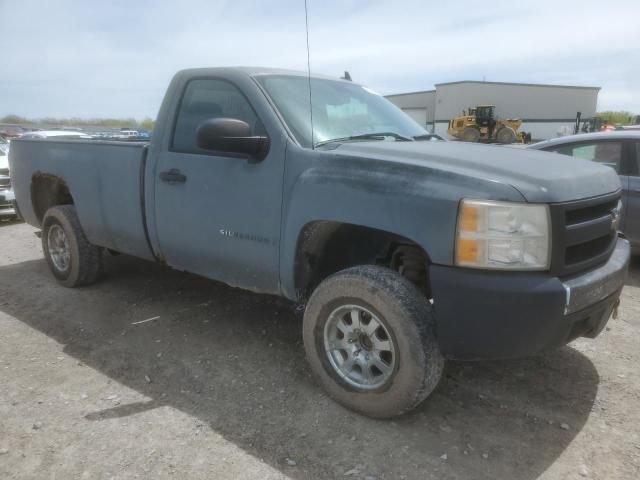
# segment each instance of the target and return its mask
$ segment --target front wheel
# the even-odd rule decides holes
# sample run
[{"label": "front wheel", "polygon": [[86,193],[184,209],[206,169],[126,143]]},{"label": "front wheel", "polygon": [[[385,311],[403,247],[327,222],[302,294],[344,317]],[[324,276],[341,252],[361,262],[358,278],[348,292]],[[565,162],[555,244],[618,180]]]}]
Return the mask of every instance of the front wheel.
[{"label": "front wheel", "polygon": [[387,418],[402,414],[414,408],[432,392],[442,375],[444,360],[438,348],[434,333],[434,322],[430,305],[424,295],[408,280],[390,269],[372,266],[360,266],[341,271],[324,280],[313,293],[304,315],[303,336],[307,357],[312,369],[330,396],[346,407],[372,417]]},{"label": "front wheel", "polygon": [[462,140],[466,142],[474,142],[474,143],[479,141],[481,136],[479,130],[473,127],[466,127],[463,131],[461,137]]},{"label": "front wheel", "polygon": [[74,205],[61,205],[50,208],[46,213],[43,220],[42,237],[42,243],[44,254],[50,269],[55,278],[63,285],[69,287],[83,286],[95,282],[100,273],[102,264],[102,253],[100,248],[89,243],[82,229]]}]

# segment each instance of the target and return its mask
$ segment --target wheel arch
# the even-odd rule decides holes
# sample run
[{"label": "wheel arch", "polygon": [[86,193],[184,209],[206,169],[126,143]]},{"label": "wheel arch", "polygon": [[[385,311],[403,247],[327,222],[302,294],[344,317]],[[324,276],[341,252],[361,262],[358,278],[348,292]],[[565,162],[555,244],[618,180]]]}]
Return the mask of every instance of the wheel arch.
[{"label": "wheel arch", "polygon": [[304,301],[309,297],[313,290],[323,279],[340,270],[359,265],[375,265],[386,266],[401,273],[417,285],[426,295],[430,297],[430,287],[428,275],[428,266],[431,262],[428,254],[423,247],[410,239],[395,233],[371,227],[338,221],[316,220],[305,224],[299,232],[296,244],[293,268],[293,279],[297,301]]},{"label": "wheel arch", "polygon": [[39,224],[42,224],[46,211],[53,206],[60,205],[74,204],[74,200],[67,183],[62,177],[52,174],[38,171],[33,174],[31,180],[30,192],[33,211],[37,219]]}]

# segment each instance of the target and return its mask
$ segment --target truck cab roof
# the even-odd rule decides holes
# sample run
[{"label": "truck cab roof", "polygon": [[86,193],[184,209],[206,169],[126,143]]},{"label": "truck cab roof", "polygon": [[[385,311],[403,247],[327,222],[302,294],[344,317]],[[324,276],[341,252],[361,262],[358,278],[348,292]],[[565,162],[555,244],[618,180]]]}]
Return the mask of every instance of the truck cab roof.
[{"label": "truck cab roof", "polygon": [[[219,76],[223,77],[232,74],[243,74],[250,77],[268,75],[283,75],[309,77],[308,72],[296,70],[255,66],[239,66],[235,67],[209,67],[185,69],[181,70],[176,74],[181,76],[202,77]],[[311,78],[325,79],[353,84],[354,82],[340,78],[312,73]]]}]

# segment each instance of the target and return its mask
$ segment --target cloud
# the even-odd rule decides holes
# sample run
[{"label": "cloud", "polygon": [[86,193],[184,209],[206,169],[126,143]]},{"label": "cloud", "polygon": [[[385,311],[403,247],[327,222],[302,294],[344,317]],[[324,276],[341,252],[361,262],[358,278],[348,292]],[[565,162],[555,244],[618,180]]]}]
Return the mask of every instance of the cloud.
[{"label": "cloud", "polygon": [[[306,44],[303,0],[288,0],[279,2],[191,0],[179,2],[128,1],[90,2],[75,0],[38,1],[24,0],[20,2],[0,2],[0,16],[3,20],[3,72],[0,76],[0,114],[13,113],[29,116],[133,117],[155,116],[169,79],[178,69],[198,66],[257,65],[306,69]],[[356,80],[384,93],[429,89],[435,83],[466,79],[571,84],[601,86],[599,109],[625,109],[640,112],[640,35],[636,26],[640,7],[637,1],[561,2],[542,0],[522,6],[517,2],[495,1],[478,7],[478,2],[464,1],[455,2],[336,0],[309,0],[311,61],[312,71],[338,76],[348,69]]]}]

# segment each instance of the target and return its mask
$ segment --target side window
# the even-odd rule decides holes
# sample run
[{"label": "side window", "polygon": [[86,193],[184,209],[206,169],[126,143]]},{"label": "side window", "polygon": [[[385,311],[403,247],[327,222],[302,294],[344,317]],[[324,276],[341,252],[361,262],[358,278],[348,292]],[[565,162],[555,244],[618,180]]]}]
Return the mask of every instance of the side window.
[{"label": "side window", "polygon": [[600,163],[609,166],[619,173],[622,156],[622,142],[611,141],[603,142],[582,143],[575,145],[565,145],[555,148],[554,152]]},{"label": "side window", "polygon": [[569,145],[565,145],[557,147],[547,150],[544,151],[548,151],[565,155],[572,156],[573,152],[573,147]]},{"label": "side window", "polygon": [[172,150],[189,153],[204,153],[197,147],[196,134],[198,128],[204,121],[215,118],[233,118],[242,120],[248,123],[252,130],[252,135],[264,134],[264,129],[258,118],[249,103],[237,87],[227,81],[214,79],[195,79],[188,83],[178,110],[172,144]]},{"label": "side window", "polygon": [[596,159],[596,153],[597,145],[593,144],[588,145],[584,145],[573,148],[572,156],[583,159],[593,161]]}]

